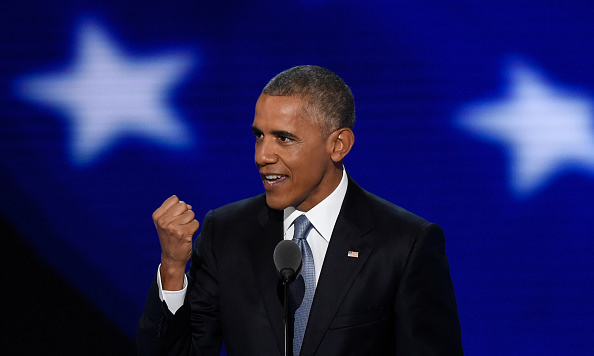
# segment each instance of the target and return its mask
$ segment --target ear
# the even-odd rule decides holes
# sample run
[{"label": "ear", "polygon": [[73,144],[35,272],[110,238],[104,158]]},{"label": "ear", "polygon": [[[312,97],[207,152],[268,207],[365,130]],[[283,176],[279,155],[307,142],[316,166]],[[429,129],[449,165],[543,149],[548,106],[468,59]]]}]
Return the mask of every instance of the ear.
[{"label": "ear", "polygon": [[351,149],[354,143],[354,134],[351,129],[347,128],[341,128],[331,133],[329,137],[330,153],[330,157],[332,161],[336,163],[341,162]]}]

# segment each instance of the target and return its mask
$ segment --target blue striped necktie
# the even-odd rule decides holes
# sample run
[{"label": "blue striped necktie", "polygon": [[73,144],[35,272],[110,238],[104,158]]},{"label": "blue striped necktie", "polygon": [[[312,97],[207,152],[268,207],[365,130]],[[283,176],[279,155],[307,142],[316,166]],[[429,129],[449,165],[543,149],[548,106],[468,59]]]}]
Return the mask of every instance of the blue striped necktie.
[{"label": "blue striped necktie", "polygon": [[[304,291],[300,293],[293,290],[292,293],[294,307],[298,307],[295,311],[294,320],[293,356],[299,356],[303,339],[308,320],[309,314],[315,291],[315,269],[313,256],[309,245],[306,238],[312,227],[312,225],[305,215],[301,215],[294,221],[294,240],[301,249],[302,257],[302,265],[301,274],[303,281],[297,280],[290,286],[294,288],[304,287]],[[294,296],[303,293],[303,298],[299,306],[299,300],[294,299],[301,296]]]}]

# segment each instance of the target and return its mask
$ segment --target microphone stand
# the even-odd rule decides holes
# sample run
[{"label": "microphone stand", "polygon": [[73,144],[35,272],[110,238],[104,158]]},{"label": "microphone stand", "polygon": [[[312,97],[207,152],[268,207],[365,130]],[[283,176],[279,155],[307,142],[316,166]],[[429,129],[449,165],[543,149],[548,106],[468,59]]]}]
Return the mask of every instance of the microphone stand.
[{"label": "microphone stand", "polygon": [[294,330],[292,317],[290,307],[290,283],[294,281],[301,270],[302,260],[302,255],[299,247],[293,240],[282,240],[277,245],[273,253],[274,262],[283,284],[284,294],[284,356],[293,356],[293,338]]},{"label": "microphone stand", "polygon": [[[284,305],[284,356],[293,356],[293,324],[290,312],[289,293],[290,282],[291,283],[294,276],[294,273],[291,269],[289,273],[283,273]],[[286,276],[289,274],[290,272],[290,276]],[[285,270],[282,271],[285,272]]]}]

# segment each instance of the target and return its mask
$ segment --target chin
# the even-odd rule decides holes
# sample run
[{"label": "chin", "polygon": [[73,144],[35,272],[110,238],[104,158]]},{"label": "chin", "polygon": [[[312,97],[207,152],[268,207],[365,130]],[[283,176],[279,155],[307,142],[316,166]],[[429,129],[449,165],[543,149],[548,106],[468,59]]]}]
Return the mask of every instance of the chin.
[{"label": "chin", "polygon": [[266,197],[266,202],[269,207],[276,210],[282,210],[289,206],[289,204],[285,202],[278,199],[275,199],[267,194]]}]

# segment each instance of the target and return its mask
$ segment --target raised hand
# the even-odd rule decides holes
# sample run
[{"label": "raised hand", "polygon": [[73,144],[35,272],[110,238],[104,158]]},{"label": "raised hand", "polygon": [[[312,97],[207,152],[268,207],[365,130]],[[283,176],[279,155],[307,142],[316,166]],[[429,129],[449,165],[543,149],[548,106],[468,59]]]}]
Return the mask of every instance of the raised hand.
[{"label": "raised hand", "polygon": [[174,195],[170,197],[153,213],[152,217],[157,230],[162,250],[161,259],[161,279],[163,290],[178,290],[182,289],[185,270],[187,264],[191,256],[192,250],[192,238],[199,227],[199,223],[195,218],[191,205],[187,204]]}]

